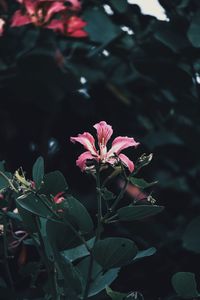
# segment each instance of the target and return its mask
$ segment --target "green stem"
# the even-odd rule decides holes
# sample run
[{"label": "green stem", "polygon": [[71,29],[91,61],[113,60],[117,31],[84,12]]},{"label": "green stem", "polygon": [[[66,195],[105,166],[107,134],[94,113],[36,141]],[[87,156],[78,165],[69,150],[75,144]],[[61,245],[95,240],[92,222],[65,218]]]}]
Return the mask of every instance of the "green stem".
[{"label": "green stem", "polygon": [[87,279],[85,289],[83,296],[83,300],[84,300],[88,299],[88,295],[90,284],[92,272],[93,264],[93,256],[91,252],[90,257],[88,269]]},{"label": "green stem", "polygon": [[102,200],[101,189],[100,174],[98,166],[96,169],[96,180],[97,188],[96,186],[97,194],[98,208],[97,217],[97,221],[98,221],[97,225],[97,229],[96,234],[95,243],[99,240],[101,232],[102,224],[101,225],[102,219]]},{"label": "green stem", "polygon": [[[88,252],[92,252],[91,251],[87,244],[85,240],[77,230],[72,226],[70,222],[69,223],[65,218],[64,222],[63,220],[64,224],[68,226],[79,239],[85,246],[88,251]],[[62,223],[62,221],[60,217],[52,208],[52,207],[45,202],[41,196],[36,193],[35,195],[39,198],[42,203],[46,206],[55,218],[57,222],[61,222]]]},{"label": "green stem", "polygon": [[129,178],[126,178],[126,180],[123,188],[122,189],[114,202],[107,213],[106,213],[102,219],[102,221],[106,222],[104,221],[108,219],[107,218],[111,217],[110,216],[115,210],[118,204],[123,197],[129,182]]},{"label": "green stem", "polygon": [[[96,170],[96,183],[97,199],[98,203],[97,222],[97,227],[95,240],[94,245],[100,239],[102,224],[102,203],[101,188],[100,175],[99,168],[97,165]],[[92,273],[93,264],[94,260],[92,252],[90,252],[89,264],[88,269],[87,279],[85,289],[83,296],[83,300],[87,300],[88,298],[88,294],[90,286],[91,279]]]},{"label": "green stem", "polygon": [[10,287],[12,291],[13,293],[15,289],[14,290],[14,285],[12,277],[9,266],[8,262],[9,256],[8,257],[8,252],[7,248],[8,250],[7,233],[7,219],[8,218],[4,217],[4,224],[3,241],[3,246],[4,252],[3,250],[4,255],[4,259],[3,261],[5,268],[7,277]]},{"label": "green stem", "polygon": [[59,296],[57,290],[57,283],[55,269],[55,264],[50,262],[46,254],[44,241],[40,230],[40,226],[38,217],[35,217],[35,224],[37,229],[39,241],[40,243],[40,253],[47,270],[49,279],[50,279],[51,284],[50,285],[52,296],[52,300],[59,300]]},{"label": "green stem", "polygon": [[13,190],[18,193],[18,191],[14,186],[12,182],[12,180],[10,180],[1,170],[0,172],[0,176],[2,176],[9,184],[12,190]]}]

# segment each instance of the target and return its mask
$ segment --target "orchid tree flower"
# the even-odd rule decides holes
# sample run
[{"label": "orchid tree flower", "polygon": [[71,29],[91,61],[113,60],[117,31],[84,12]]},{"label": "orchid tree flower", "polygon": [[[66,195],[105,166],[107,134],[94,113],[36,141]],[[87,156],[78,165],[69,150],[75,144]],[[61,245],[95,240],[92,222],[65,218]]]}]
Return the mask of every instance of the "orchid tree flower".
[{"label": "orchid tree flower", "polygon": [[79,156],[75,164],[83,171],[90,170],[91,166],[89,168],[88,164],[89,160],[93,162],[93,170],[95,161],[100,164],[109,164],[114,167],[121,163],[128,168],[131,173],[134,169],[134,163],[125,155],[120,152],[129,147],[135,147],[140,144],[133,139],[135,138],[125,137],[120,136],[115,138],[112,143],[110,150],[107,150],[107,144],[111,137],[113,133],[113,128],[104,121],[102,121],[92,126],[96,129],[97,133],[98,146],[98,150],[96,149],[94,137],[88,132],[84,132],[83,134],[80,134],[76,137],[71,137],[70,139],[73,143],[78,142],[83,145],[86,151]]},{"label": "orchid tree flower", "polygon": [[[88,35],[82,28],[87,25],[82,19],[76,16],[71,15],[72,13],[77,11],[81,9],[80,1],[76,0],[62,0],[58,1],[48,0],[17,0],[21,5],[21,9],[17,10],[14,14],[12,18],[11,27],[17,27],[29,24],[33,24],[36,26],[50,29],[56,32],[62,33],[67,36],[76,37],[83,37]],[[58,17],[54,18],[57,13]],[[70,12],[70,14],[67,13]]]},{"label": "orchid tree flower", "polygon": [[[13,27],[26,25],[31,23],[35,25],[36,26],[43,26],[48,28],[48,23],[54,15],[55,14],[62,11],[66,10],[66,7],[63,2],[53,1],[48,1],[34,0],[36,1],[28,0],[18,0],[18,2],[22,5],[22,9],[17,10],[14,14],[12,18],[12,21],[11,26]],[[24,12],[23,10],[24,7]]]}]

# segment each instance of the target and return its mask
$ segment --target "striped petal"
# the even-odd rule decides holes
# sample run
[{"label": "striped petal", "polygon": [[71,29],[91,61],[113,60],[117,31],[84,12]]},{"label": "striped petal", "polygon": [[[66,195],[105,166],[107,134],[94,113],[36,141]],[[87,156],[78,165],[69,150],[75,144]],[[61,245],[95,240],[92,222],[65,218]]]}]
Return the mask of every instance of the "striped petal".
[{"label": "striped petal", "polygon": [[90,151],[91,154],[95,156],[99,155],[98,154],[97,151],[95,147],[95,141],[93,137],[90,133],[86,132],[82,133],[84,134],[79,134],[78,137],[72,137],[70,138],[71,142],[76,143],[74,142],[78,142],[82,144],[86,150]]},{"label": "striped petal", "polygon": [[134,168],[134,164],[127,156],[123,154],[119,154],[119,156],[118,156],[122,163],[128,168],[131,173],[133,172]]},{"label": "striped petal", "polygon": [[12,18],[11,25],[11,27],[16,27],[26,25],[31,23],[31,22],[30,18],[26,15],[23,15],[20,10],[17,10],[14,14]]},{"label": "striped petal", "polygon": [[87,166],[87,160],[89,160],[94,159],[94,158],[90,151],[85,151],[87,152],[82,153],[78,158],[76,161],[76,165],[82,170],[80,171],[84,171]]},{"label": "striped petal", "polygon": [[117,155],[123,150],[129,147],[135,147],[139,145],[139,143],[138,143],[133,139],[135,138],[124,137],[118,136],[120,137],[115,138],[112,144],[112,146],[108,153],[108,156],[112,156],[113,154],[117,154]]},{"label": "striped petal", "polygon": [[113,133],[113,131],[112,127],[105,122],[106,121],[102,121],[98,123],[93,126],[97,131],[98,142],[99,146],[102,145],[106,146]]}]

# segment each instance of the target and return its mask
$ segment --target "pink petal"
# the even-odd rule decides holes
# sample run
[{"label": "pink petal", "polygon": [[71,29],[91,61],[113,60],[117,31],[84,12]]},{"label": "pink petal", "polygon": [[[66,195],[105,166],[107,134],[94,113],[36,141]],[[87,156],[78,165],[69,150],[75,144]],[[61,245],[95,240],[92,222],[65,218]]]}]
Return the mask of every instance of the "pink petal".
[{"label": "pink petal", "polygon": [[70,138],[71,142],[76,143],[74,142],[78,142],[81,143],[84,147],[86,149],[89,151],[90,151],[91,154],[95,156],[98,156],[97,149],[96,151],[95,145],[95,141],[93,137],[90,133],[86,132],[82,133],[84,134],[79,134],[78,137],[72,137]]},{"label": "pink petal", "polygon": [[31,23],[31,21],[27,15],[22,15],[20,10],[17,10],[14,14],[12,18],[11,25],[11,27],[21,26],[26,25],[30,23]]},{"label": "pink petal", "polygon": [[0,36],[2,36],[3,35],[5,22],[1,17],[0,19]]},{"label": "pink petal", "polygon": [[93,155],[89,152],[91,151],[85,151],[87,152],[82,153],[78,158],[76,162],[76,164],[79,168],[80,166],[81,171],[84,171],[87,165],[86,164],[87,160],[90,159],[94,159]]},{"label": "pink petal", "polygon": [[132,173],[134,169],[134,164],[127,156],[123,154],[119,154],[119,156],[118,156],[122,162],[127,168],[128,166],[129,171]]},{"label": "pink petal", "polygon": [[38,6],[38,1],[26,0],[24,0],[23,3],[25,6],[26,10],[31,17],[33,14],[35,14],[37,6]]},{"label": "pink petal", "polygon": [[76,16],[73,16],[69,18],[67,22],[67,31],[70,33],[72,33],[77,30],[81,29],[88,24],[80,18]]},{"label": "pink petal", "polygon": [[52,2],[50,5],[49,9],[47,11],[45,19],[45,22],[49,21],[49,20],[54,14],[64,10],[66,10],[66,8],[64,4],[60,2]]},{"label": "pink petal", "polygon": [[70,10],[74,10],[75,11],[80,10],[81,6],[81,4],[79,0],[68,0],[64,2],[69,2],[71,4],[70,9]]},{"label": "pink petal", "polygon": [[65,192],[59,192],[59,193],[55,195],[53,199],[56,204],[59,204],[63,202],[65,198],[63,197],[64,193]]},{"label": "pink petal", "polygon": [[88,35],[88,33],[86,31],[82,30],[76,30],[75,32],[67,34],[67,36],[79,38],[83,37],[87,37]]},{"label": "pink petal", "polygon": [[49,24],[44,27],[50,29],[51,29],[56,32],[59,32],[64,34],[64,26],[62,21],[57,19],[53,19],[55,20],[52,20]]},{"label": "pink petal", "polygon": [[124,137],[118,136],[120,137],[115,138],[112,144],[112,148],[109,150],[108,155],[109,156],[113,155],[115,152],[115,154],[119,154],[122,150],[127,148],[130,147],[135,147],[140,144],[138,143],[133,139],[135,138]]},{"label": "pink petal", "polygon": [[99,146],[102,145],[106,146],[108,141],[112,135],[113,133],[112,127],[105,122],[106,121],[102,121],[94,125],[94,127],[97,131],[97,134]]}]

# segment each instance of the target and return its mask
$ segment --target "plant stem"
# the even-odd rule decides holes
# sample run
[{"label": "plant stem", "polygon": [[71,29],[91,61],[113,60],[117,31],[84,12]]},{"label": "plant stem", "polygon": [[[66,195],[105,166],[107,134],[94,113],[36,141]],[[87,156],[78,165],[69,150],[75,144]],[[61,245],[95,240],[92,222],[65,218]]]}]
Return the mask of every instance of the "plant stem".
[{"label": "plant stem", "polygon": [[51,284],[50,285],[52,296],[52,300],[59,300],[59,296],[57,290],[57,285],[55,269],[55,265],[54,263],[50,263],[48,258],[46,254],[44,241],[40,230],[40,226],[39,221],[37,215],[35,218],[35,224],[37,228],[38,236],[40,243],[40,253],[46,267],[48,274],[49,279]]},{"label": "plant stem", "polygon": [[11,180],[1,171],[0,172],[0,176],[2,176],[9,184],[12,190],[13,190],[18,193],[18,191],[14,186]]},{"label": "plant stem", "polygon": [[[97,199],[98,203],[97,222],[97,226],[96,235],[94,243],[94,246],[99,239],[101,234],[102,223],[101,225],[102,219],[102,203],[101,188],[100,175],[99,168],[97,165],[96,170],[96,183]],[[93,264],[94,260],[92,252],[90,252],[89,264],[88,269],[87,279],[85,289],[83,296],[83,300],[87,300],[88,299],[88,295],[92,273]]]},{"label": "plant stem", "polygon": [[108,218],[109,218],[111,214],[115,211],[115,209],[120,201],[123,197],[126,190],[127,186],[129,182],[129,178],[126,178],[126,180],[124,186],[117,197],[107,213],[106,213],[102,219],[102,221],[104,221]]},{"label": "plant stem", "polygon": [[96,243],[100,237],[102,225],[101,223],[102,219],[102,202],[101,187],[100,176],[99,169],[97,166],[96,171],[96,180],[97,188],[96,186],[97,193],[98,209],[97,215],[97,219],[98,223],[97,224],[97,228],[95,242]]},{"label": "plant stem", "polygon": [[13,293],[15,289],[14,288],[13,280],[11,274],[8,262],[9,256],[8,257],[8,252],[7,248],[8,250],[7,233],[7,219],[8,218],[4,217],[4,222],[3,226],[4,224],[3,239],[3,246],[4,252],[3,250],[4,256],[4,260],[3,260],[6,271],[7,278],[9,282],[10,287]]},{"label": "plant stem", "polygon": [[87,244],[85,240],[81,235],[71,224],[71,223],[66,220],[66,219],[62,222],[62,220],[61,220],[59,215],[52,209],[52,207],[45,202],[41,196],[36,193],[35,195],[39,198],[42,203],[46,206],[55,218],[56,219],[55,221],[59,222],[63,223],[68,226],[79,239],[85,246],[88,251],[88,252],[92,252],[91,251]]},{"label": "plant stem", "polygon": [[88,295],[90,284],[92,272],[93,262],[93,256],[91,252],[90,257],[88,269],[87,279],[85,289],[83,296],[83,300],[84,300],[88,299]]}]

